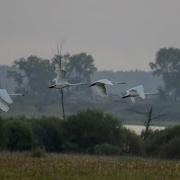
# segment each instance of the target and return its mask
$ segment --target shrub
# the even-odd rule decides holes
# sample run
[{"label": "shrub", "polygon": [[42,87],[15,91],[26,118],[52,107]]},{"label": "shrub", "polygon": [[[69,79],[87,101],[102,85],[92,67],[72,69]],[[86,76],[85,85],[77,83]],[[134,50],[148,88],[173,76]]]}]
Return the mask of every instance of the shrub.
[{"label": "shrub", "polygon": [[78,152],[79,148],[78,145],[72,142],[65,142],[63,145],[63,151],[66,152]]},{"label": "shrub", "polygon": [[99,144],[94,147],[94,153],[100,155],[120,155],[121,153],[122,152],[120,147],[118,146],[106,143],[102,144]]},{"label": "shrub", "polygon": [[174,127],[168,128],[164,130],[160,131],[156,131],[149,136],[145,140],[145,150],[147,155],[158,156],[156,155],[161,154],[161,156],[164,156],[162,150],[164,145],[165,146],[169,144],[174,138],[180,138],[180,126],[176,126]]},{"label": "shrub", "polygon": [[129,131],[131,130],[124,129],[125,140],[124,141],[124,149],[123,149],[125,153],[131,154],[134,155],[140,155],[144,154],[143,143],[142,139],[137,135],[133,132]]},{"label": "shrub", "polygon": [[39,119],[35,119],[32,121],[32,125],[33,131],[36,141],[36,146],[45,148],[45,150],[52,152],[58,152],[62,150],[63,132],[61,119],[53,118],[44,118],[46,117]]},{"label": "shrub", "polygon": [[28,150],[32,149],[33,145],[34,144],[32,131],[28,123],[24,122],[20,120],[14,120],[12,119],[5,123],[4,128],[5,146],[8,150],[15,151],[21,151]]},{"label": "shrub", "polygon": [[180,159],[180,137],[176,137],[174,138],[169,142],[166,144],[162,145],[162,147],[160,149],[160,157],[171,159]]},{"label": "shrub", "polygon": [[79,147],[79,151],[82,152],[88,152],[93,153],[94,149],[94,146],[97,144],[107,143],[117,145],[121,145],[122,143],[122,129],[121,125],[119,121],[108,114],[106,114],[100,111],[90,110],[86,110],[88,111],[83,111],[78,113],[77,115],[73,115],[69,117],[68,118],[66,122],[65,121],[63,126],[64,130],[64,136],[67,142],[75,144]]}]

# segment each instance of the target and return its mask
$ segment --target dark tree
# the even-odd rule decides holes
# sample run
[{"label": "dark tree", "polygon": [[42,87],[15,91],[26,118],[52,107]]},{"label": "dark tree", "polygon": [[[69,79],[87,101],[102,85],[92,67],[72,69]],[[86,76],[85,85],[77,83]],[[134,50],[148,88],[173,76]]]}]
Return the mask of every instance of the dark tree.
[{"label": "dark tree", "polygon": [[14,70],[8,72],[8,76],[14,79],[17,85],[16,91],[19,92],[26,94],[23,100],[33,101],[33,103],[37,105],[37,106],[47,104],[51,102],[53,95],[49,90],[48,88],[49,82],[53,79],[54,75],[53,67],[49,60],[40,58],[36,56],[30,56],[26,59],[27,58],[22,58],[15,61],[13,65],[14,69]]},{"label": "dark tree", "polygon": [[180,97],[180,81],[177,80],[180,79],[180,49],[174,48],[163,48],[159,50],[156,56],[156,58],[155,63],[151,62],[150,65],[151,69],[153,70],[153,74],[157,76],[161,76],[163,78],[165,89],[169,94],[173,94],[175,97]]},{"label": "dark tree", "polygon": [[94,64],[94,60],[92,56],[85,53],[81,53],[79,54],[73,55],[68,58],[68,63],[66,65],[66,70],[68,74],[68,79],[72,82],[79,82],[84,81],[89,82],[91,80],[91,76],[95,71],[96,73],[97,69]]}]

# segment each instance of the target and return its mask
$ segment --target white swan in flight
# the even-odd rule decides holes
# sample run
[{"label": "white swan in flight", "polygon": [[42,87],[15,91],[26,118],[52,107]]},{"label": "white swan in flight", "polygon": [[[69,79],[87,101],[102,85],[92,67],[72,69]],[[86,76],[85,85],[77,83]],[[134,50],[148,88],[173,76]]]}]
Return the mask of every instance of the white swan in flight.
[{"label": "white swan in flight", "polygon": [[53,80],[54,84],[49,86],[49,88],[63,89],[64,88],[72,86],[86,85],[88,83],[70,83],[64,79],[66,71],[65,73],[65,70],[61,70],[58,64],[55,64],[55,72],[57,75],[55,79]]},{"label": "white swan in flight", "polygon": [[9,94],[6,89],[0,89],[0,109],[5,112],[8,112],[9,110],[9,106],[8,105],[13,103],[13,99],[12,101],[11,96],[24,96],[24,95],[19,93],[15,94],[17,93],[11,94]]},{"label": "white swan in flight", "polygon": [[106,85],[112,85],[110,86],[117,84],[126,84],[126,82],[113,82],[107,79],[102,79],[98,80],[94,82],[91,83],[90,86],[91,87],[95,86],[100,95],[107,96],[107,89]]},{"label": "white swan in flight", "polygon": [[65,71],[60,69],[59,65],[57,64],[55,64],[55,71],[57,75],[55,79],[53,80],[54,84],[48,87],[51,88],[62,89],[68,87],[84,85],[86,85],[90,87],[91,87],[95,86],[99,94],[105,96],[103,95],[107,95],[107,90],[106,85],[122,84],[126,84],[126,82],[111,82],[110,80],[106,79],[101,79],[93,82],[85,83],[82,82],[78,83],[73,83],[75,84],[67,82],[64,78],[65,74]]},{"label": "white swan in flight", "polygon": [[159,93],[145,93],[144,90],[144,86],[143,85],[139,85],[137,86],[136,86],[127,90],[126,89],[126,94],[121,98],[130,98],[133,103],[135,103],[135,98],[138,97],[143,98],[141,99],[146,99],[146,95],[155,95]]}]

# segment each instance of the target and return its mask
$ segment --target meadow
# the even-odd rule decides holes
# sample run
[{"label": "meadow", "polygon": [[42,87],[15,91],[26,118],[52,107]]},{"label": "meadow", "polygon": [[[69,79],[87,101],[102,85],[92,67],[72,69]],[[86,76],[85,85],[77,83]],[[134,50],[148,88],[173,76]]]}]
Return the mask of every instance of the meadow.
[{"label": "meadow", "polygon": [[180,180],[180,161],[170,161],[154,159],[147,159],[131,157],[109,156],[100,156],[84,155],[62,154],[47,154],[42,157],[33,157],[31,153],[18,153],[0,152],[0,179],[3,180],[68,180],[157,180]]}]

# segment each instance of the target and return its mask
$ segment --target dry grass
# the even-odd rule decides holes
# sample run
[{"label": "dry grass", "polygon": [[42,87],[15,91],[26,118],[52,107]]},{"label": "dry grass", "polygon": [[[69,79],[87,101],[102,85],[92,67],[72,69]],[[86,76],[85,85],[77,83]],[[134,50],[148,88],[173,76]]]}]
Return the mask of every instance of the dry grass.
[{"label": "dry grass", "polygon": [[0,153],[0,180],[72,180],[136,180],[180,180],[180,162],[174,161],[170,161],[154,160],[134,158],[120,157],[105,157],[82,155],[71,155],[53,154],[49,154],[42,158],[35,158],[31,157],[30,153]]}]

